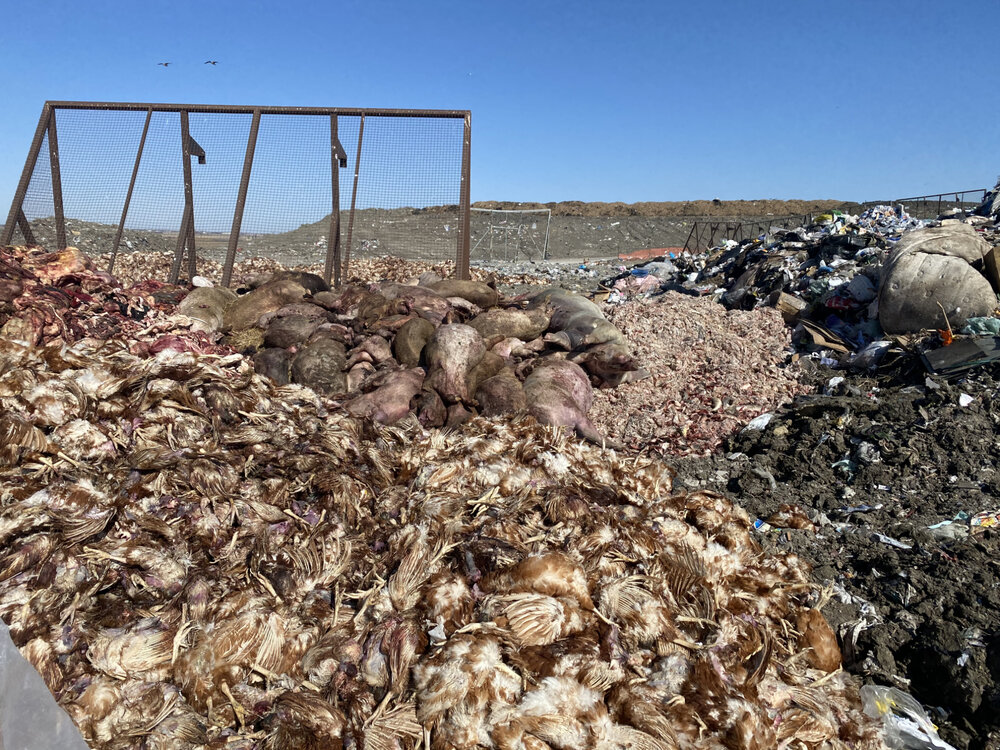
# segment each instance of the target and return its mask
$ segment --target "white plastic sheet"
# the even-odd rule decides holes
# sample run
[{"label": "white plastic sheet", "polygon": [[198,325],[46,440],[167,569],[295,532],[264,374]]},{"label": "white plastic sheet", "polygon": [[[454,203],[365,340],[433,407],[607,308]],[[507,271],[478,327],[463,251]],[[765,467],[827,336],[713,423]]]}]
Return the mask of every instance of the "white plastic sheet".
[{"label": "white plastic sheet", "polygon": [[89,750],[87,745],[70,718],[57,704],[38,673],[16,648],[11,638],[6,624],[0,621],[0,750]]}]

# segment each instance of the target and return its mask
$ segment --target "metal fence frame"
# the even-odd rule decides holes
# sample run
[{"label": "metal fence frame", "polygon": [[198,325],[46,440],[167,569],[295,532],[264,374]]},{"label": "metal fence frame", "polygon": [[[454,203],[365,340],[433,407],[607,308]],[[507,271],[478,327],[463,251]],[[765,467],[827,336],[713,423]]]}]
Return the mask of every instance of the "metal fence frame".
[{"label": "metal fence frame", "polygon": [[[957,204],[962,206],[974,203],[977,207],[984,200],[988,189],[982,188],[972,190],[956,191],[904,198],[898,198],[891,201],[892,205],[901,204],[915,211],[919,208],[908,204],[920,203],[922,209],[926,210],[927,205],[936,205],[935,214],[940,215],[942,211],[942,207],[947,204]],[[876,205],[883,202],[869,202],[863,205]],[[975,196],[975,200],[966,200],[969,195]]]},{"label": "metal fence frame", "polygon": [[[772,226],[787,228],[803,226],[811,222],[815,216],[811,214],[785,217],[741,220],[705,220],[693,222],[692,227],[684,246],[684,250],[696,252],[714,247],[717,239],[723,240],[730,239],[738,241],[765,233]],[[943,206],[951,204],[962,206],[969,204],[979,205],[985,198],[989,189],[981,188],[971,190],[955,191],[905,198],[898,198],[890,201],[882,200],[867,201],[859,204],[863,209],[878,205],[908,205],[915,211],[919,209],[911,204],[919,203],[924,210],[930,204],[936,204],[935,215],[940,215]],[[975,200],[967,200],[970,195]]]},{"label": "metal fence frame", "polygon": [[683,247],[683,251],[696,252],[714,247],[717,239],[739,241],[765,233],[772,227],[791,228],[805,225],[812,221],[813,214],[779,217],[770,217],[746,220],[705,220],[693,222],[687,239]]},{"label": "metal fence frame", "polygon": [[[470,252],[473,252],[486,242],[489,250],[493,250],[493,240],[496,227],[493,223],[492,214],[522,214],[529,213],[546,214],[546,227],[541,250],[542,255],[541,260],[548,260],[548,246],[552,212],[551,208],[537,209],[493,209],[472,207],[470,211],[492,215],[486,235],[480,238]],[[512,233],[508,225],[504,225],[501,230],[505,249],[509,246],[510,234]],[[515,241],[520,238],[522,228],[520,224],[513,232],[515,236]],[[514,258],[507,256],[504,260],[517,260],[517,252],[515,248]]]},{"label": "metal fence frame", "polygon": [[[407,117],[464,119],[464,131],[460,181],[460,216],[456,244],[456,277],[469,279],[470,226],[471,112],[467,110],[437,110],[211,105],[104,102],[47,101],[44,105],[0,240],[0,246],[9,246],[16,224],[29,244],[34,244],[34,236],[22,208],[44,139],[48,136],[57,250],[67,247],[55,114],[57,110],[78,109],[113,111],[146,111],[146,119],[111,253],[109,272],[113,269],[140,165],[151,118],[154,112],[175,112],[180,114],[185,206],[169,281],[176,284],[186,250],[189,276],[195,275],[195,246],[193,184],[190,161],[192,156],[205,156],[188,132],[188,114],[193,113],[251,114],[252,120],[223,272],[222,285],[230,285],[253,163],[261,115],[310,115],[329,116],[332,184],[330,234],[324,268],[325,281],[339,285],[349,267],[365,117]],[[342,254],[339,168],[347,167],[348,157],[338,138],[338,116],[360,117],[360,124],[347,229],[346,248]]]}]

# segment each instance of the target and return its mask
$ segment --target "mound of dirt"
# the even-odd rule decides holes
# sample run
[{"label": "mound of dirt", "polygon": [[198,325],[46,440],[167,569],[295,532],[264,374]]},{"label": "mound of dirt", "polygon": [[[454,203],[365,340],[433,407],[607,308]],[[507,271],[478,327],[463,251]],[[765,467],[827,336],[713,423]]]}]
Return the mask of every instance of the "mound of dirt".
[{"label": "mound of dirt", "polygon": [[847,669],[874,683],[899,686],[930,707],[943,737],[958,748],[996,748],[1000,733],[1000,544],[995,517],[1000,505],[1000,476],[995,457],[1000,430],[1000,388],[996,372],[982,372],[954,384],[929,378],[917,367],[907,372],[825,386],[836,373],[822,368],[816,378],[820,393],[801,397],[776,413],[763,430],[743,430],[731,438],[723,451],[707,459],[675,462],[682,484],[725,491],[759,520],[771,522],[758,537],[767,549],[793,551],[814,564],[814,580],[829,587],[833,598],[823,610],[840,635]]},{"label": "mound of dirt", "polygon": [[771,199],[726,201],[715,199],[710,200],[643,202],[630,203],[616,202],[591,202],[573,201],[551,202],[481,201],[473,203],[474,208],[509,210],[550,208],[554,216],[608,217],[626,217],[630,216],[649,217],[720,218],[761,218],[769,216],[779,217],[839,210],[856,212],[858,204],[833,199],[819,200],[785,200]]}]

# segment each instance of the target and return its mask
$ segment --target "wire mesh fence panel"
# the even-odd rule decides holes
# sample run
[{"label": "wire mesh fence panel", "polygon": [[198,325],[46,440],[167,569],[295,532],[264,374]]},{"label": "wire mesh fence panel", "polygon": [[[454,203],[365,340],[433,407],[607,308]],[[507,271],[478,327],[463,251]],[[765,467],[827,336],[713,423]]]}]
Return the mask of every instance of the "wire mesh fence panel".
[{"label": "wire mesh fence panel", "polygon": [[110,252],[121,216],[146,118],[146,112],[112,112],[77,110],[54,111],[58,137],[59,161],[67,243],[91,255]]},{"label": "wire mesh fence panel", "polygon": [[[366,115],[364,123],[355,206],[356,210],[351,235],[350,258],[387,255],[432,261],[455,260],[461,218],[460,194],[464,121],[455,119],[382,117]],[[358,129],[350,121],[341,139],[353,165],[357,149]],[[350,200],[354,185],[342,185],[341,205]]]},{"label": "wire mesh fence panel", "polygon": [[[222,262],[226,256],[240,184],[246,146],[252,118],[250,114],[195,113],[189,114],[189,137],[205,155],[193,154],[191,166],[195,244],[198,258]],[[180,163],[180,144],[178,140],[176,160]],[[180,195],[183,210],[183,186]]]},{"label": "wire mesh fence panel", "polygon": [[[302,265],[322,263],[326,253],[332,204],[330,151],[330,118],[319,116],[281,115],[262,115],[260,123],[236,260],[257,256],[274,258],[287,265]],[[240,142],[246,146],[246,136]]]},{"label": "wire mesh fence panel", "polygon": [[[148,133],[140,156],[137,144],[132,154],[133,160],[139,155],[139,164],[133,193],[124,225],[122,251],[174,253],[184,211],[184,191],[180,115],[176,112],[152,112]],[[123,192],[128,188],[122,185]]]},{"label": "wire mesh fence panel", "polygon": [[548,242],[551,217],[551,209],[534,209],[512,210],[473,208],[471,215],[471,260],[544,260],[547,256]]},{"label": "wire mesh fence panel", "polygon": [[[468,202],[468,112],[460,111],[396,110],[341,110],[334,108],[252,107],[74,102],[47,102],[28,159],[38,156],[25,170],[11,206],[14,239],[57,249],[60,225],[65,229],[65,242],[94,256],[127,253],[148,253],[150,278],[165,278],[182,270],[176,252],[194,246],[199,263],[264,256],[290,266],[317,266],[329,272],[333,263],[325,262],[336,237],[345,258],[387,254],[434,262],[461,259]],[[184,265],[184,278],[200,269]],[[184,163],[185,147],[190,154],[190,170]],[[30,239],[15,226],[26,225]]]},{"label": "wire mesh fence panel", "polygon": [[970,213],[976,210],[983,200],[986,192],[985,188],[969,191],[923,196],[912,198],[896,199],[894,203],[903,205],[905,210],[911,217],[921,219],[934,219],[941,215],[957,211]]}]

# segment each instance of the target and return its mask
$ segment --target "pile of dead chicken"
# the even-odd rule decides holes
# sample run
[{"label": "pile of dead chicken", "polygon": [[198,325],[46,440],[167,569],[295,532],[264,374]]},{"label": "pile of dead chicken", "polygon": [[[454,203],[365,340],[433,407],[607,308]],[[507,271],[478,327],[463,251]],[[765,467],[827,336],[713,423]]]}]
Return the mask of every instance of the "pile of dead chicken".
[{"label": "pile of dead chicken", "polygon": [[856,685],[840,670],[835,638],[812,602],[805,569],[795,558],[762,555],[743,512],[712,493],[672,494],[670,471],[654,460],[619,457],[527,420],[470,420],[460,432],[425,431],[412,416],[393,428],[355,420],[305,386],[276,385],[256,374],[244,358],[165,350],[141,359],[123,341],[90,339],[35,348],[0,338],[0,617],[94,748],[472,748],[880,747],[873,727],[859,709]]},{"label": "pile of dead chicken", "polygon": [[568,427],[596,443],[604,440],[587,415],[593,399],[592,383],[614,386],[637,368],[620,333],[587,298],[553,287],[525,299],[502,303],[497,291],[483,282],[430,279],[425,285],[384,282],[370,285],[352,284],[333,291],[314,273],[282,271],[261,276],[239,295],[222,287],[200,286],[190,290],[146,280],[126,289],[75,248],[51,254],[35,248],[6,248],[0,258],[0,335],[37,345],[57,340],[72,342],[87,338],[128,341],[131,353],[144,357],[163,351],[228,354],[237,351],[252,357],[256,368],[279,385],[296,382],[339,400],[350,414],[389,425],[414,412],[425,427],[458,426],[473,416],[529,412],[544,424]]}]

